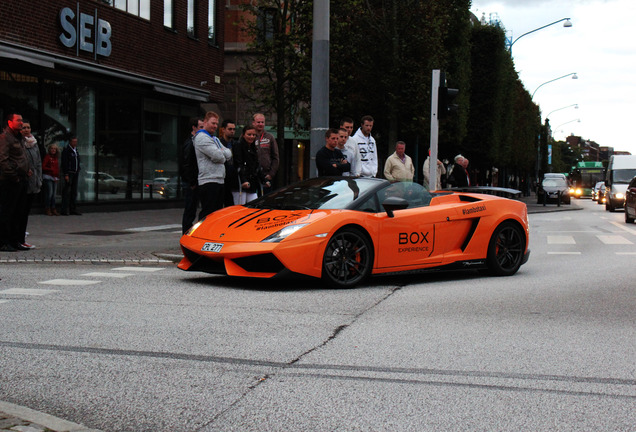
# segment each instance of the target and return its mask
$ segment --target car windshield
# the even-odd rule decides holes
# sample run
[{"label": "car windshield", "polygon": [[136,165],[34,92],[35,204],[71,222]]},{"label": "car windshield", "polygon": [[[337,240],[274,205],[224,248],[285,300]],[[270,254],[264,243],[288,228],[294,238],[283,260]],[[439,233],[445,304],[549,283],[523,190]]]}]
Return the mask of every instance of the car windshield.
[{"label": "car windshield", "polygon": [[329,177],[323,177],[306,180],[283,188],[262,197],[247,204],[246,207],[253,208],[280,209],[288,210],[307,209],[344,209],[364,193],[376,187],[380,184],[387,183],[376,179]]},{"label": "car windshield", "polygon": [[542,183],[543,187],[561,187],[565,188],[566,184],[565,180],[558,178],[545,178]]},{"label": "car windshield", "polygon": [[630,180],[635,176],[636,176],[636,169],[618,169],[613,171],[613,179],[614,183],[629,183]]}]

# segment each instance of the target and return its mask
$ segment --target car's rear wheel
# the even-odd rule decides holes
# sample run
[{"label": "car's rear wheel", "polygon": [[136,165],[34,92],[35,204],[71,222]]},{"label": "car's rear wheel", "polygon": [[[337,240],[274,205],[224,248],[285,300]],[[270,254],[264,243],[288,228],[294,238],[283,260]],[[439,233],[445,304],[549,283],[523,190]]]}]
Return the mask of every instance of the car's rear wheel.
[{"label": "car's rear wheel", "polygon": [[629,215],[627,207],[625,207],[625,222],[628,223],[634,223],[635,219]]},{"label": "car's rear wheel", "polygon": [[501,224],[496,228],[491,237],[488,248],[487,257],[487,265],[490,274],[498,276],[509,276],[515,274],[521,265],[523,260],[525,249],[525,237],[522,227],[512,222],[508,221]]},{"label": "car's rear wheel", "polygon": [[354,228],[344,228],[334,234],[329,241],[323,255],[322,278],[332,286],[340,288],[350,288],[364,281],[371,273],[373,262],[373,252],[372,243],[365,234],[358,229]]}]

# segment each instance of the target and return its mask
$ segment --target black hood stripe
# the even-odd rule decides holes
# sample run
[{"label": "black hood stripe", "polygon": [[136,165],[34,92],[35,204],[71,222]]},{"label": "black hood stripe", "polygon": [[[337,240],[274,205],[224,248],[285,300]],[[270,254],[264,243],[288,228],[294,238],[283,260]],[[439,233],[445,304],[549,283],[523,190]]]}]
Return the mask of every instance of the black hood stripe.
[{"label": "black hood stripe", "polygon": [[[240,227],[256,218],[257,218],[267,213],[273,211],[270,209],[260,209],[255,212],[249,214],[231,223],[228,227],[228,228],[242,221],[243,222],[236,226],[236,228]],[[243,221],[245,218],[246,220]]]}]

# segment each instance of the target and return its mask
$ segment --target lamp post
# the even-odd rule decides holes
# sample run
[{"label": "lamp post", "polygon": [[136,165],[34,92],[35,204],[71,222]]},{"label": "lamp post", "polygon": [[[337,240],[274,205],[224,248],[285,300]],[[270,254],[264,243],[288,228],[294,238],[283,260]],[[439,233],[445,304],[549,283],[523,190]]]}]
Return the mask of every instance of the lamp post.
[{"label": "lamp post", "polygon": [[573,104],[560,108],[556,109],[548,113],[545,117],[547,120],[551,114],[557,111],[558,111],[572,107],[573,107],[576,109],[578,109],[578,104]]},{"label": "lamp post", "polygon": [[519,39],[527,35],[535,32],[545,28],[564,21],[563,27],[567,28],[572,27],[572,22],[571,24],[570,18],[563,18],[559,20],[558,20],[546,25],[540,27],[525,33],[521,35],[512,41],[509,47],[509,51],[511,54],[512,47]]},{"label": "lamp post", "polygon": [[554,130],[556,130],[562,126],[563,126],[570,123],[575,122],[579,122],[580,124],[581,120],[579,119],[575,119],[561,124],[555,127]]},{"label": "lamp post", "polygon": [[547,84],[570,76],[572,76],[572,79],[578,79],[578,77],[576,73],[570,73],[559,77],[545,82],[539,85],[534,91],[531,96],[532,100],[538,89]]}]

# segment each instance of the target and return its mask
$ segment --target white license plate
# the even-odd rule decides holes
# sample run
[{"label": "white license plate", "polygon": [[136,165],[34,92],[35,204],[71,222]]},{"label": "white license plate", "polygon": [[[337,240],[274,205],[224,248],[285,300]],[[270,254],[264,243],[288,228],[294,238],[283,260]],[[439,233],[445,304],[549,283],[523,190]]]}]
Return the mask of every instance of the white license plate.
[{"label": "white license plate", "polygon": [[201,250],[203,251],[214,252],[220,252],[222,247],[223,247],[223,244],[217,243],[205,243],[202,248]]}]

